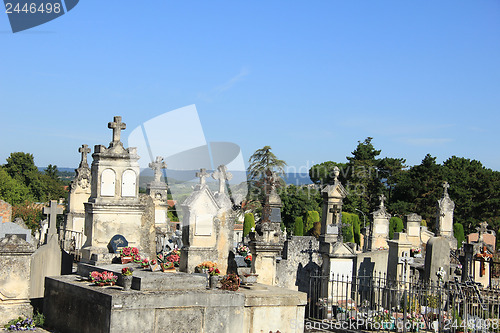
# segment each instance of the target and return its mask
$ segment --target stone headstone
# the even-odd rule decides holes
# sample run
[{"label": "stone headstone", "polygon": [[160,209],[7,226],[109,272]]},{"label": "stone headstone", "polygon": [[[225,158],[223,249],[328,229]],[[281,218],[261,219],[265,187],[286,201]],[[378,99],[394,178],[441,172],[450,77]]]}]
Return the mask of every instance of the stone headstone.
[{"label": "stone headstone", "polygon": [[389,237],[389,220],[392,216],[387,212],[384,204],[385,196],[381,195],[379,209],[372,213],[373,217],[373,221],[372,228],[371,232],[372,236],[370,249],[373,250],[381,248],[387,248],[388,246],[387,241]]},{"label": "stone headstone", "polygon": [[424,273],[424,281],[430,281],[437,282],[439,278],[436,273],[442,269],[446,273],[443,279],[444,282],[448,281],[450,273],[450,246],[448,240],[444,237],[439,236],[431,238],[427,243],[426,250]]},{"label": "stone headstone", "polygon": [[109,248],[110,253],[118,253],[118,249],[121,248],[126,247],[128,246],[128,242],[124,236],[122,235],[117,234],[112,237],[108,245],[108,250]]},{"label": "stone headstone", "polygon": [[409,265],[405,265],[404,261],[400,260],[403,258],[410,257],[410,251],[412,247],[412,243],[408,239],[407,233],[394,233],[394,236],[392,240],[388,240],[389,250],[388,260],[387,267],[387,274],[388,280],[393,281],[403,281],[406,277],[408,282],[410,268]]},{"label": "stone headstone", "polygon": [[0,240],[0,326],[6,324],[8,320],[21,316],[32,317],[32,308],[30,302],[30,257],[35,250],[34,246],[15,235],[10,235]]}]

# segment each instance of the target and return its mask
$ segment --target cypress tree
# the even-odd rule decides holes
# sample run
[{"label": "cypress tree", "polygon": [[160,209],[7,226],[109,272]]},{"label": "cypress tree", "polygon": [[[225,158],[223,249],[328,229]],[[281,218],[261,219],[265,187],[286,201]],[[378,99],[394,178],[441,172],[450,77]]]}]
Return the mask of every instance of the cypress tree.
[{"label": "cypress tree", "polygon": [[303,218],[301,217],[297,217],[295,218],[294,229],[294,235],[297,236],[302,236],[304,235],[304,231]]}]

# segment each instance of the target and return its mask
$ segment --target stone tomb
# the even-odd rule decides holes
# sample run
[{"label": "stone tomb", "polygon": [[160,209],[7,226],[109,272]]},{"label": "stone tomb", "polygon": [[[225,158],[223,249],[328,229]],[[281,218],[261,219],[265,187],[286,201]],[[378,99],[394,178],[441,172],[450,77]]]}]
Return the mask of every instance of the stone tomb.
[{"label": "stone tomb", "polygon": [[31,262],[30,258],[35,250],[33,245],[20,238],[15,235],[11,235],[0,240],[0,326],[5,324],[10,320],[22,316],[31,316],[33,311],[30,302],[30,268]]},{"label": "stone tomb", "polygon": [[107,126],[113,130],[113,140],[107,148],[101,145],[95,145],[91,170],[91,196],[85,204],[85,234],[87,238],[82,250],[82,260],[91,263],[110,263],[114,255],[110,255],[107,246],[111,238],[117,234],[123,235],[128,241],[130,246],[134,246],[148,252],[151,246],[142,246],[140,229],[143,223],[142,219],[145,208],[139,199],[138,190],[139,185],[138,178],[140,172],[137,152],[136,148],[124,148],[120,138],[121,130],[126,128],[126,124],[121,122],[121,117],[117,116]]},{"label": "stone tomb", "polygon": [[[231,210],[230,207],[221,207],[218,202],[222,199],[217,200],[213,193],[208,187],[205,178],[211,175],[202,169],[195,175],[200,178],[200,182],[195,188],[191,195],[187,198],[181,206],[183,210],[182,227],[182,236],[183,246],[181,250],[180,270],[184,272],[190,273],[194,272],[196,266],[204,261],[212,261],[217,263],[222,274],[226,273],[229,252],[233,244],[234,226],[234,219],[230,214]],[[224,192],[220,195],[226,195]]]},{"label": "stone tomb", "polygon": [[32,239],[31,230],[26,228],[24,224],[20,225],[19,221],[22,221],[17,219],[18,223],[9,222],[5,222],[0,224],[0,239],[12,235],[16,235],[18,239],[19,238],[31,243]]},{"label": "stone tomb", "polygon": [[389,237],[389,220],[391,216],[386,210],[384,203],[385,197],[386,196],[382,195],[379,197],[380,201],[380,205],[378,210],[372,212],[373,217],[373,221],[371,233],[372,234],[371,245],[369,247],[372,251],[378,249],[382,248],[384,249],[388,248],[387,241]]},{"label": "stone tomb", "polygon": [[439,279],[436,273],[440,270],[444,270],[446,274],[443,278],[444,282],[448,281],[450,274],[450,247],[448,239],[440,236],[431,238],[428,242],[426,248],[424,277],[425,281],[438,281]]},{"label": "stone tomb", "polygon": [[[219,333],[226,332],[259,333],[279,330],[283,333],[294,332],[303,332],[299,328],[303,322],[307,299],[304,293],[258,284],[247,287],[242,287],[236,292],[220,290],[206,289],[206,276],[199,274],[151,272],[138,269],[134,271],[132,290],[123,292],[120,287],[98,287],[73,275],[47,278],[44,308],[47,323],[56,330],[70,333],[91,332],[189,332]],[[86,277],[91,270],[107,270],[119,275],[123,265],[110,265],[98,267],[81,264],[78,272]]]}]

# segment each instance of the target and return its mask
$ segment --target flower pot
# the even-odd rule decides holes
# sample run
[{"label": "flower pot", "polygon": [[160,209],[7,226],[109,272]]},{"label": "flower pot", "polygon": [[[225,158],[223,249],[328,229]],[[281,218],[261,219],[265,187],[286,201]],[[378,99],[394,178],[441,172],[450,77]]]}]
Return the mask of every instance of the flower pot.
[{"label": "flower pot", "polygon": [[132,257],[121,257],[121,263],[124,264],[129,263],[133,261]]},{"label": "flower pot", "polygon": [[209,279],[209,289],[216,289],[219,281],[219,276],[210,276]]},{"label": "flower pot", "polygon": [[127,291],[131,289],[131,288],[133,277],[132,275],[125,275],[123,276],[122,277],[122,286],[124,291]]}]

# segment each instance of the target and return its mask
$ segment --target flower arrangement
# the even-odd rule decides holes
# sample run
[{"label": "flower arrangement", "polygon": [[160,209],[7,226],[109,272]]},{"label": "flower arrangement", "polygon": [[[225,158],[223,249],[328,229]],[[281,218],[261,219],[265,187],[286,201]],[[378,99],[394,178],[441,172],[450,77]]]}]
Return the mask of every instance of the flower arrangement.
[{"label": "flower arrangement", "polygon": [[210,268],[217,268],[217,264],[214,262],[210,261],[206,261],[197,265],[195,269],[197,272],[202,273],[205,271],[209,272]]},{"label": "flower arrangement", "polygon": [[160,266],[163,272],[175,272],[175,268],[173,263],[171,262],[168,262],[164,263],[160,263]]},{"label": "flower arrangement", "polygon": [[223,277],[220,282],[221,284],[221,289],[225,290],[236,291],[239,289],[240,282],[240,278],[235,274],[230,274]]},{"label": "flower arrangement", "polygon": [[245,263],[249,266],[250,266],[252,262],[252,258],[253,259],[251,254],[248,254],[244,259]]},{"label": "flower arrangement", "polygon": [[411,248],[410,252],[411,256],[417,255],[421,254],[421,249],[419,248]]},{"label": "flower arrangement", "polygon": [[135,247],[123,247],[125,248],[120,248],[119,251],[121,257],[126,257],[136,255],[139,253],[138,249]]},{"label": "flower arrangement", "polygon": [[156,271],[160,269],[160,266],[157,260],[156,259],[152,259],[149,263],[150,263],[150,268],[152,272]]},{"label": "flower arrangement", "polygon": [[140,264],[142,268],[148,268],[149,266],[149,260],[146,258],[145,258],[141,260]]},{"label": "flower arrangement", "polygon": [[250,251],[248,247],[242,244],[238,246],[236,250],[239,255],[240,253],[240,255],[245,257]]},{"label": "flower arrangement", "polygon": [[132,256],[133,262],[138,263],[140,264],[142,261],[142,260],[139,254],[133,254]]},{"label": "flower arrangement", "polygon": [[117,281],[118,277],[111,272],[109,272],[105,271],[101,273],[96,271],[92,271],[90,274],[90,278],[93,283],[100,286],[110,285],[114,285]]},{"label": "flower arrangement", "polygon": [[4,326],[7,330],[12,331],[20,331],[35,330],[35,326],[36,326],[33,320],[28,318],[22,319],[24,318],[20,317],[18,318],[10,321]]},{"label": "flower arrangement", "polygon": [[131,276],[133,273],[133,268],[128,267],[124,267],[123,269],[122,267],[122,275],[125,276]]},{"label": "flower arrangement", "polygon": [[218,268],[216,268],[212,267],[208,269],[208,272],[210,276],[219,276],[220,274],[220,272]]},{"label": "flower arrangement", "polygon": [[173,263],[175,267],[178,267],[180,262],[180,256],[176,254],[171,254],[166,257],[166,261],[169,262]]}]

